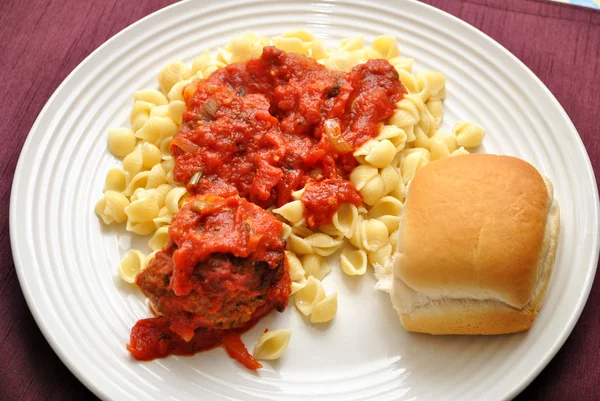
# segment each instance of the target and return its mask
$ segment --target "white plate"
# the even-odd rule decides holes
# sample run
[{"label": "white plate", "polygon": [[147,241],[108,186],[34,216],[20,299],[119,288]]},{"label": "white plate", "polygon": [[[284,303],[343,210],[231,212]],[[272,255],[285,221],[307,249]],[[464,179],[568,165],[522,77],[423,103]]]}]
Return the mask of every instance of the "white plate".
[{"label": "white plate", "polygon": [[[371,6],[367,2],[295,1],[262,2],[245,0],[210,6],[197,2],[182,2],[154,14],[121,32],[88,57],[61,85],[40,114],[27,139],[19,161],[12,190],[10,223],[13,252],[21,286],[37,323],[58,355],[77,377],[101,398],[119,400],[255,399],[282,400],[450,400],[491,400],[512,398],[528,384],[552,358],[572,330],[588,296],[598,258],[598,193],[590,162],[574,126],[556,100],[531,71],[497,43],[470,26],[442,12],[420,3],[387,1]],[[106,129],[127,124],[134,90],[156,84],[156,73],[168,60],[180,58],[187,62],[204,49],[225,44],[234,34],[252,30],[271,36],[301,26],[330,41],[362,33],[368,40],[380,33],[397,35],[403,53],[415,58],[417,69],[438,69],[448,76],[445,129],[458,119],[472,119],[487,128],[484,151],[518,156],[528,160],[553,180],[562,212],[562,227],[555,271],[542,312],[532,330],[526,334],[492,337],[436,337],[404,333],[386,295],[372,290],[373,277],[342,277],[338,268],[324,283],[327,290],[339,290],[339,313],[329,327],[310,327],[291,306],[284,314],[272,314],[243,337],[250,348],[264,328],[292,328],[291,346],[282,359],[256,374],[243,369],[220,348],[191,357],[172,357],[147,363],[134,362],[125,349],[133,323],[149,314],[141,294],[121,282],[116,273],[117,261],[131,243],[126,231],[103,227],[93,212],[107,170],[119,163],[107,152]]]}]

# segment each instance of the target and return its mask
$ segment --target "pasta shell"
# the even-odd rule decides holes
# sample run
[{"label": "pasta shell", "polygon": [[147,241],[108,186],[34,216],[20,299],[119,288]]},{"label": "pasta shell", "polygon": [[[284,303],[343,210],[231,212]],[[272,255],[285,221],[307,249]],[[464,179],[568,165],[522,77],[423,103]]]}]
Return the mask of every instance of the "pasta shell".
[{"label": "pasta shell", "polygon": [[195,59],[194,60],[192,64],[192,73],[195,74],[200,71],[200,72],[204,70],[208,65],[208,64],[211,59],[210,53],[206,49],[202,54]]},{"label": "pasta shell", "polygon": [[290,278],[293,281],[300,281],[305,278],[305,271],[302,264],[298,258],[294,253],[289,251],[284,251],[288,262]]},{"label": "pasta shell", "polygon": [[147,222],[136,223],[129,220],[127,220],[126,230],[135,234],[142,236],[150,235],[154,232],[156,228],[155,224],[151,221]]},{"label": "pasta shell", "polygon": [[307,280],[306,285],[296,293],[294,302],[297,309],[302,313],[307,316],[311,314],[315,305],[322,300],[325,299],[325,292],[319,280],[311,276]]},{"label": "pasta shell", "polygon": [[289,223],[295,224],[299,223],[304,217],[304,213],[305,209],[304,204],[299,200],[295,200],[275,209],[273,209],[272,213],[278,214],[285,218]]},{"label": "pasta shell", "polygon": [[305,226],[296,226],[292,227],[292,233],[297,236],[303,238],[305,238],[313,234],[313,231],[309,228]]},{"label": "pasta shell", "polygon": [[169,237],[168,228],[164,226],[159,228],[158,228],[150,240],[149,239],[148,245],[153,251],[157,251],[163,248],[167,242]]},{"label": "pasta shell", "polygon": [[304,42],[297,38],[293,37],[289,37],[275,36],[272,40],[275,47],[286,52],[299,54],[308,55],[308,46]]},{"label": "pasta shell", "polygon": [[367,255],[365,251],[360,249],[351,249],[350,247],[346,247],[342,252],[340,256],[340,264],[343,272],[348,275],[353,276],[360,275],[364,275],[367,270]]},{"label": "pasta shell", "polygon": [[445,89],[446,83],[446,77],[442,73],[435,71],[430,71],[426,72],[420,73],[415,74],[416,78],[421,81],[425,83],[426,95],[426,99],[433,100],[444,100],[446,93]]},{"label": "pasta shell", "polygon": [[404,184],[408,184],[408,183],[414,176],[419,169],[429,162],[430,158],[430,154],[428,150],[424,149],[409,149],[414,152],[407,153],[403,160],[401,165],[401,169],[402,177]]},{"label": "pasta shell", "polygon": [[396,230],[399,226],[401,221],[401,217],[396,215],[385,215],[377,218],[377,221],[378,220],[384,223],[388,230],[388,232],[392,232]]},{"label": "pasta shell", "polygon": [[444,113],[443,108],[443,104],[441,100],[429,100],[427,103],[427,108],[434,119],[436,129],[439,128],[443,120]]},{"label": "pasta shell", "polygon": [[321,280],[325,277],[331,272],[331,268],[328,264],[325,258],[317,254],[309,254],[303,256],[301,262],[307,278],[311,276]]},{"label": "pasta shell", "polygon": [[397,43],[396,38],[390,35],[383,35],[375,38],[372,43],[372,48],[378,52],[381,58],[388,60],[392,59],[399,56],[400,52]]},{"label": "pasta shell", "polygon": [[376,219],[366,219],[362,224],[361,230],[362,244],[362,248],[367,251],[375,251],[382,247],[389,242],[389,234],[386,225],[382,222]]},{"label": "pasta shell", "polygon": [[394,66],[397,71],[402,70],[411,74],[414,63],[414,59],[410,58],[400,57],[395,57],[389,60],[389,62]]},{"label": "pasta shell", "polygon": [[365,157],[365,161],[371,165],[377,168],[382,168],[390,164],[396,154],[396,148],[391,141],[385,139],[378,142]]},{"label": "pasta shell", "polygon": [[331,52],[325,45],[323,41],[321,40],[315,40],[310,44],[309,49],[309,54],[311,58],[318,60],[324,59],[328,57]]},{"label": "pasta shell", "polygon": [[380,131],[377,139],[386,139],[390,141],[396,148],[396,152],[400,152],[405,148],[407,140],[407,136],[403,129],[393,125],[384,125]]},{"label": "pasta shell", "polygon": [[312,247],[315,253],[321,256],[328,256],[332,254],[338,250],[344,242],[341,240],[337,240],[325,234],[321,233],[315,233],[305,238],[305,242]]},{"label": "pasta shell", "polygon": [[137,145],[133,152],[129,153],[123,160],[123,169],[127,172],[129,177],[134,177],[137,173],[141,171],[143,167],[143,162],[141,150],[141,145]]},{"label": "pasta shell", "polygon": [[146,189],[148,182],[148,178],[150,175],[150,171],[143,171],[134,175],[133,177],[127,186],[124,192],[125,196],[132,196],[135,192],[137,190],[141,188]]},{"label": "pasta shell", "polygon": [[186,104],[181,100],[175,100],[170,103],[169,103],[168,107],[169,117],[179,126],[182,122],[182,116],[184,112],[186,109]]},{"label": "pasta shell", "polygon": [[138,188],[134,191],[133,195],[130,196],[130,200],[131,202],[144,198],[153,192],[153,190],[149,190],[149,191],[143,188]]},{"label": "pasta shell", "polygon": [[155,104],[149,102],[141,101],[135,101],[130,116],[130,121],[133,126],[133,130],[136,131],[142,127],[148,119],[151,111],[155,106]]},{"label": "pasta shell", "polygon": [[369,263],[373,264],[386,265],[390,261],[392,253],[392,244],[388,243],[376,250],[367,252],[368,258]]},{"label": "pasta shell", "polygon": [[[161,140],[159,144],[159,149],[161,153],[161,157],[163,161],[166,161],[173,160],[173,158],[170,152],[170,145],[173,137],[168,137],[166,138]],[[168,169],[167,169],[163,163],[163,166],[167,172],[173,170],[174,166],[174,160]]]},{"label": "pasta shell", "polygon": [[147,182],[146,189],[157,188],[161,185],[167,183],[166,173],[163,168],[161,164],[156,164],[150,171]]},{"label": "pasta shell", "polygon": [[452,152],[451,156],[464,155],[470,154],[469,153],[465,148],[461,146],[461,147],[456,150]]},{"label": "pasta shell", "polygon": [[309,32],[305,30],[295,30],[286,32],[282,34],[282,37],[287,38],[296,38],[303,42],[313,42],[315,39],[313,35]]},{"label": "pasta shell", "polygon": [[451,155],[451,152],[445,142],[437,139],[431,138],[429,141],[429,147],[432,160],[437,160],[442,159]]},{"label": "pasta shell", "polygon": [[144,254],[137,250],[128,250],[124,255],[119,264],[118,269],[118,274],[124,281],[128,283],[133,284],[138,273],[143,269],[145,258]]},{"label": "pasta shell", "polygon": [[290,296],[296,293],[300,290],[305,287],[307,283],[307,279],[303,276],[302,279],[301,279],[297,281],[292,281],[291,286]]},{"label": "pasta shell", "polygon": [[157,106],[152,109],[150,113],[149,117],[155,117],[153,116],[160,117],[169,117],[169,110],[168,105],[160,105],[162,106]]},{"label": "pasta shell", "polygon": [[357,248],[362,248],[362,241],[364,229],[363,228],[364,219],[362,215],[359,214],[354,231],[353,231],[352,235],[349,239],[350,243],[356,247]]},{"label": "pasta shell", "polygon": [[307,254],[314,253],[313,247],[304,239],[292,233],[288,238],[286,244],[286,249],[293,252],[297,254]]},{"label": "pasta shell", "polygon": [[157,203],[161,209],[166,206],[166,196],[173,188],[174,187],[167,183],[159,185],[155,190],[153,194],[157,202]]},{"label": "pasta shell", "polygon": [[353,154],[357,159],[359,155],[360,156],[365,156],[369,154],[373,148],[373,147],[377,145],[378,141],[378,140],[375,139],[371,139],[366,142],[359,147]]},{"label": "pasta shell", "polygon": [[[107,191],[101,199],[95,204],[95,213],[103,220],[104,224],[108,225],[114,222],[121,223],[127,219],[127,217],[122,210],[129,204],[129,200],[125,196],[118,192],[111,191]],[[108,203],[112,201],[112,205]]]},{"label": "pasta shell", "polygon": [[108,141],[109,149],[113,155],[119,157],[123,157],[130,153],[134,150],[136,144],[136,140],[135,133],[131,129],[127,128],[119,128],[117,129],[110,129],[108,132]]},{"label": "pasta shell", "polygon": [[403,205],[401,201],[391,196],[385,196],[376,202],[369,211],[368,216],[371,218],[378,218],[385,215],[398,216],[402,215]]},{"label": "pasta shell", "polygon": [[364,188],[367,183],[377,176],[378,172],[376,168],[366,165],[362,165],[355,168],[350,175],[350,181],[354,184],[355,188],[359,191]]},{"label": "pasta shell", "polygon": [[169,213],[167,207],[162,207],[159,211],[158,216],[152,220],[155,225],[157,230],[158,229],[170,225],[172,220],[173,214]]},{"label": "pasta shell", "polygon": [[117,168],[112,168],[114,169],[109,170],[106,177],[103,192],[110,191],[123,192],[126,187],[127,176],[125,172],[121,169]]},{"label": "pasta shell", "polygon": [[286,239],[292,234],[292,227],[287,224],[283,223],[282,222],[282,227],[281,238],[285,240]]},{"label": "pasta shell", "polygon": [[299,190],[293,191],[291,194],[293,199],[296,200],[300,200],[305,192],[306,187],[304,187]]},{"label": "pasta shell", "polygon": [[336,239],[340,240],[344,238],[344,235],[332,224],[323,224],[318,227],[319,232],[323,233],[335,239]]},{"label": "pasta shell", "polygon": [[363,202],[368,205],[372,205],[378,201],[385,193],[385,184],[383,180],[381,175],[377,174],[377,175],[367,182],[365,184],[359,191],[363,198]]},{"label": "pasta shell", "polygon": [[226,64],[230,64],[231,62],[232,57],[232,53],[218,46],[217,51],[217,60],[218,60]]},{"label": "pasta shell", "polygon": [[175,215],[179,210],[183,203],[184,198],[187,193],[186,187],[175,187],[167,194],[165,200],[165,204],[169,212]]},{"label": "pasta shell", "polygon": [[356,225],[358,218],[358,211],[356,206],[352,204],[348,203],[343,203],[338,210],[334,215],[332,219],[332,225],[341,233],[347,238],[351,237]]},{"label": "pasta shell", "polygon": [[122,193],[114,191],[106,191],[104,197],[106,204],[104,210],[104,215],[109,217],[117,223],[122,223],[126,221],[127,217],[125,212],[125,208],[129,206],[130,202]]},{"label": "pasta shell", "polygon": [[158,216],[159,208],[158,204],[153,196],[150,194],[143,198],[135,200],[125,207],[124,211],[127,216],[129,221],[133,223],[148,222],[152,223],[152,227],[154,231],[154,226],[153,219]]},{"label": "pasta shell", "polygon": [[[412,75],[410,71],[407,70],[401,66],[395,66],[397,72],[398,72],[400,80],[407,90],[409,94],[414,94],[419,92],[419,85],[416,78]],[[412,64],[411,67],[412,70]]]},{"label": "pasta shell", "polygon": [[338,297],[336,291],[314,305],[312,312],[310,315],[310,323],[325,323],[331,321],[337,312],[338,306]]},{"label": "pasta shell", "polygon": [[156,164],[160,163],[162,159],[162,155],[160,149],[155,145],[151,143],[143,143],[141,149],[142,157],[142,161],[144,168],[149,169],[153,168]]},{"label": "pasta shell", "polygon": [[[172,102],[177,101],[179,101],[184,102],[184,98],[183,93],[186,87],[191,81],[189,80],[182,80],[175,83],[170,90],[167,95],[167,98]],[[167,113],[168,114],[164,116],[169,116],[168,111]],[[199,74],[202,75],[201,71]]]},{"label": "pasta shell", "polygon": [[158,76],[158,80],[160,85],[161,91],[165,94],[169,93],[174,84],[178,82],[188,78],[192,75],[192,71],[187,67],[180,61],[173,61],[166,66],[159,72]]},{"label": "pasta shell", "polygon": [[249,35],[241,35],[233,38],[226,47],[231,53],[231,62],[241,62],[246,61],[253,58],[254,52],[253,52],[255,44],[253,38]]},{"label": "pasta shell", "polygon": [[136,133],[137,137],[147,142],[154,144],[159,143],[159,140],[164,138],[171,137],[177,133],[178,128],[174,121],[167,117],[151,116],[148,120]]},{"label": "pasta shell", "polygon": [[155,89],[143,89],[134,93],[134,101],[141,101],[154,104],[156,106],[165,105],[168,103],[167,99],[164,94],[159,91]]},{"label": "pasta shell", "polygon": [[279,330],[273,330],[265,331],[260,337],[254,349],[253,354],[254,358],[258,360],[275,360],[280,358],[287,348],[291,337],[291,330],[287,329],[283,329]]},{"label": "pasta shell", "polygon": [[362,50],[364,46],[364,38],[361,36],[355,36],[350,38],[344,39],[340,42],[340,50],[345,51],[347,51]]},{"label": "pasta shell", "polygon": [[473,148],[481,145],[482,142],[485,135],[485,130],[480,126],[474,123],[461,121],[456,123],[453,127],[452,131],[456,138],[457,145],[462,147],[469,148]]},{"label": "pasta shell", "polygon": [[414,131],[415,139],[413,146],[416,148],[423,148],[427,150],[429,150],[429,139],[427,135],[420,126],[417,126]]}]

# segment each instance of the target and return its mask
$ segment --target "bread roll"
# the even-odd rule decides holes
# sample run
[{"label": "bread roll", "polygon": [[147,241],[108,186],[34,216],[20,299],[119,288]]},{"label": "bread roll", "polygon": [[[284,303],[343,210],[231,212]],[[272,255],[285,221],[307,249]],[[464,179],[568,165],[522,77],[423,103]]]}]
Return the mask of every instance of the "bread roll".
[{"label": "bread roll", "polygon": [[405,330],[434,334],[500,334],[524,331],[531,327],[540,309],[553,268],[559,232],[559,205],[553,197],[553,185],[527,162],[514,157],[479,154],[450,157],[427,164],[415,176],[409,186],[402,219],[398,250],[393,259],[393,277],[390,295]]}]

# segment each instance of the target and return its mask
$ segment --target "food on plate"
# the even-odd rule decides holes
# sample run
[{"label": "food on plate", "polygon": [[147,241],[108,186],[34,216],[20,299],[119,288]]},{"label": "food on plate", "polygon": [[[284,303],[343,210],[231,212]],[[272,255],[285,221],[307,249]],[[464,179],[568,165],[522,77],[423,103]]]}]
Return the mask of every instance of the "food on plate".
[{"label": "food on plate", "polygon": [[[128,349],[136,359],[146,360],[173,354],[184,354],[193,353],[216,345],[227,336],[231,341],[231,336],[252,326],[258,319],[274,309],[281,312],[285,309],[291,288],[291,283],[283,241],[280,237],[281,223],[263,209],[237,196],[223,198],[212,195],[197,195],[190,198],[174,218],[169,230],[169,240],[165,246],[137,276],[135,282],[149,299],[153,309],[159,317],[142,320],[133,328]],[[240,362],[248,362],[249,358],[245,356]],[[191,343],[181,347],[182,342]],[[240,345],[234,341],[238,350]]]},{"label": "food on plate", "polygon": [[282,329],[280,330],[266,330],[260,337],[254,349],[253,354],[254,358],[258,360],[275,360],[280,358],[287,349],[291,335],[291,330],[287,329]]},{"label": "food on plate", "polygon": [[553,267],[560,225],[559,206],[553,195],[553,185],[527,162],[514,157],[479,154],[454,157],[430,163],[418,172],[410,183],[404,208],[398,243],[393,265],[393,278],[390,295],[405,330],[435,334],[499,334],[525,331],[531,327],[542,304]]},{"label": "food on plate", "polygon": [[[195,278],[195,270],[237,272],[250,292],[258,282],[275,280],[263,264],[253,264],[258,270],[250,274],[247,257],[220,251],[184,268],[180,256],[186,252],[184,243],[176,245],[182,218],[193,213],[187,202],[200,203],[198,196],[214,196],[264,209],[281,227],[264,235],[263,239],[284,244],[287,263],[277,268],[288,269],[290,286],[280,293],[295,294],[295,304],[312,324],[331,321],[337,310],[337,293],[325,294],[320,282],[332,269],[332,255],[339,260],[342,272],[353,277],[365,275],[369,266],[387,268],[397,240],[406,187],[418,171],[433,160],[463,154],[480,145],[486,132],[474,123],[458,122],[450,134],[440,130],[447,82],[440,71],[413,72],[414,60],[401,56],[395,37],[380,35],[367,47],[362,37],[346,38],[334,49],[305,31],[293,31],[271,39],[251,33],[238,36],[214,53],[205,51],[189,66],[179,60],[170,63],[158,73],[158,86],[134,92],[129,126],[108,131],[108,149],[123,161],[121,166],[108,171],[103,193],[94,210],[105,224],[124,224],[128,232],[148,237],[149,255],[134,250],[125,254],[118,271],[127,283],[135,281],[151,301],[157,318],[138,322],[132,333],[130,349],[139,360],[174,354],[188,354],[223,343],[229,353],[252,368],[257,367],[238,335],[270,309],[245,293],[206,300]],[[234,303],[244,310],[236,315],[230,307]],[[215,307],[207,314],[209,304]]]},{"label": "food on plate", "polygon": [[313,276],[309,276],[304,287],[299,290],[295,295],[295,307],[303,314],[310,317],[310,323],[324,323],[332,320],[336,313],[338,305],[337,300],[337,292],[327,295],[321,283],[321,281]]}]

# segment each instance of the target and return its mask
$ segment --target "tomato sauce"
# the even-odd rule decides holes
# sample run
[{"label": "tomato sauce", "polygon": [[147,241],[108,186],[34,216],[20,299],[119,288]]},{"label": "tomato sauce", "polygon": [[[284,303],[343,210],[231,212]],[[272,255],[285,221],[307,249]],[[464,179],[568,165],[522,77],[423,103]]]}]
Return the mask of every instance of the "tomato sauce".
[{"label": "tomato sauce", "polygon": [[[291,193],[313,182],[329,180],[326,186],[329,195],[342,192],[353,203],[361,197],[347,180],[349,173],[358,165],[351,152],[379,133],[381,121],[392,114],[395,104],[406,92],[394,67],[385,60],[372,60],[356,66],[348,73],[330,71],[312,59],[298,54],[286,53],[273,47],[265,47],[260,58],[243,63],[232,64],[213,73],[209,78],[191,83],[183,92],[187,107],[180,130],[172,141],[171,150],[176,162],[174,173],[176,181],[185,184],[191,193],[209,193],[221,196],[239,195],[264,208],[274,205],[280,206],[292,200]],[[333,215],[341,203],[340,199],[323,209],[323,196],[308,196],[304,197],[306,217],[313,227],[330,222]]]},{"label": "tomato sauce", "polygon": [[212,195],[196,195],[189,198],[171,223],[168,243],[136,278],[136,283],[149,299],[158,317],[141,320],[132,329],[128,350],[138,360],[148,360],[173,355],[188,355],[223,344],[229,354],[251,369],[261,367],[244,348],[239,335],[254,325],[256,321],[274,309],[281,311],[285,309],[291,288],[291,282],[283,241],[280,237],[282,224],[270,213],[238,196],[223,198]]},{"label": "tomato sauce", "polygon": [[292,200],[292,192],[305,187],[302,197],[308,226],[314,227],[331,222],[331,218],[344,201],[359,205],[361,197],[347,177],[358,164],[352,154],[357,147],[378,134],[382,120],[390,116],[405,91],[394,68],[386,60],[371,60],[354,68],[348,73],[329,71],[312,59],[296,54],[288,54],[273,47],[265,47],[260,58],[227,66],[205,79],[194,82],[185,88],[184,96],[187,106],[180,129],[171,142],[171,152],[175,159],[174,177],[193,195],[172,220],[168,243],[136,278],[136,283],[149,299],[157,317],[138,321],[133,328],[127,348],[133,357],[142,361],[172,355],[188,355],[222,345],[230,356],[252,370],[263,367],[249,354],[239,336],[273,309],[284,311],[292,285],[281,235],[282,224],[262,208],[280,206]]}]

